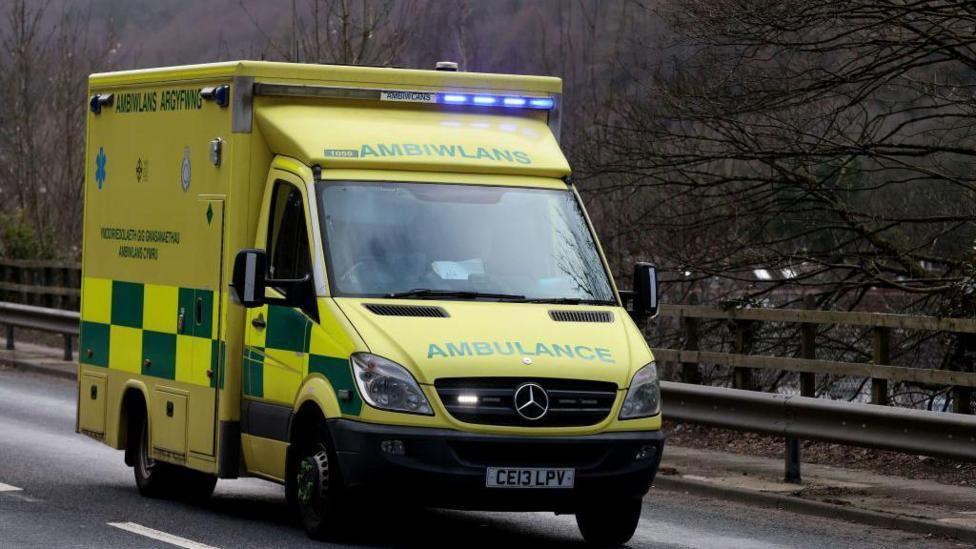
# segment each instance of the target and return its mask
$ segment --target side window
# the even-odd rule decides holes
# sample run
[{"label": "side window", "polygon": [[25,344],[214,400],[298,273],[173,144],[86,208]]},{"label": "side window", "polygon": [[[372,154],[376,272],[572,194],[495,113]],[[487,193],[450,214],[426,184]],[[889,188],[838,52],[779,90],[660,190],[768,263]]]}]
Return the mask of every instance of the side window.
[{"label": "side window", "polygon": [[300,191],[293,185],[279,180],[275,185],[272,199],[267,244],[269,277],[280,279],[299,279],[310,273],[311,267],[305,209]]}]

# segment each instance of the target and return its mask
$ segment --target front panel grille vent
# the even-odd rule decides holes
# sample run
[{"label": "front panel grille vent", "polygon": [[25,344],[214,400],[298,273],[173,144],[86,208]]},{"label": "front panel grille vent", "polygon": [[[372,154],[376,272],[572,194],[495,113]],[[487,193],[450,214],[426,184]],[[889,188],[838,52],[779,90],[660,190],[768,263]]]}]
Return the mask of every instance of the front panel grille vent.
[{"label": "front panel grille vent", "polygon": [[613,322],[613,313],[609,311],[587,310],[550,310],[549,315],[553,321],[562,322],[583,322],[606,323]]},{"label": "front panel grille vent", "polygon": [[[529,378],[500,378],[444,378],[435,381],[435,388],[444,406],[453,417],[464,422],[478,424],[535,427],[561,427],[594,425],[604,420],[610,413],[617,395],[617,385],[609,382],[563,379]],[[515,391],[525,383],[535,383],[547,393],[548,409],[542,419],[528,420],[515,411],[514,400]]]},{"label": "front panel grille vent", "polygon": [[449,315],[446,310],[441,307],[433,306],[369,303],[368,303],[363,306],[374,314],[385,316],[415,317],[438,318],[447,318]]}]

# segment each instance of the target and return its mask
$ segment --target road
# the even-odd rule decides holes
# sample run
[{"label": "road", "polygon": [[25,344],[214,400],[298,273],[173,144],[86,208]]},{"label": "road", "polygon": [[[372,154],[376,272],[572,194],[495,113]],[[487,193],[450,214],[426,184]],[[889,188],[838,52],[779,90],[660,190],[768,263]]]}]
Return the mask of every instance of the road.
[{"label": "road", "polygon": [[[538,513],[471,513],[435,510],[410,512],[397,519],[385,514],[369,517],[370,509],[364,509],[364,526],[333,544],[312,544],[288,514],[281,487],[257,479],[221,480],[211,501],[200,504],[142,498],[136,491],[131,470],[124,465],[121,453],[74,433],[75,387],[71,381],[0,369],[0,548],[39,547],[169,547],[175,546],[157,539],[169,535],[186,547],[374,547],[564,547],[583,546],[572,517]],[[956,543],[899,532],[704,499],[678,493],[653,490],[646,502],[640,527],[629,547],[738,547],[754,549],[780,547],[957,547]]]}]

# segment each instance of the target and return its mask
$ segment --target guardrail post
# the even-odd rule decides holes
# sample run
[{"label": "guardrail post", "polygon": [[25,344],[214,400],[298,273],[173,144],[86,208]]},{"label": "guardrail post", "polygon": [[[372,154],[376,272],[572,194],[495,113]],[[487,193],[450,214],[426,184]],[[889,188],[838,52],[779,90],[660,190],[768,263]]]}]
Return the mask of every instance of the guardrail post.
[{"label": "guardrail post", "polygon": [[[737,320],[735,323],[735,352],[738,354],[748,354],[751,350],[754,338],[754,321],[749,321]],[[752,368],[734,367],[733,372],[733,384],[736,389],[754,390],[754,386],[752,373]]]},{"label": "guardrail post", "polygon": [[[891,361],[890,350],[890,329],[886,327],[873,327],[874,351],[874,363],[880,365],[890,365]],[[886,405],[889,403],[888,389],[888,383],[887,379],[871,378],[871,404]]]},{"label": "guardrail post", "polygon": [[[683,350],[699,351],[699,318],[683,317],[682,322],[685,335]],[[683,362],[681,365],[681,378],[683,383],[697,384],[701,384],[701,376],[698,363],[687,363]]]},{"label": "guardrail post", "polygon": [[[816,345],[817,325],[813,323],[804,323],[801,327],[801,357],[805,359],[816,359]],[[800,372],[800,390],[801,396],[812,397],[816,397],[816,374],[813,372]],[[815,299],[811,294],[804,297],[804,309],[809,309],[811,310],[816,308]]]},{"label": "guardrail post", "polygon": [[72,336],[69,334],[63,334],[64,342],[64,353],[63,357],[65,361],[71,361],[73,358],[73,353]]},{"label": "guardrail post", "polygon": [[957,387],[952,387],[952,412],[960,414],[973,414],[973,392],[972,388],[966,387]]},{"label": "guardrail post", "polygon": [[801,484],[801,465],[800,461],[801,455],[800,439],[793,437],[786,437],[785,468],[785,472],[784,481],[788,483]]},{"label": "guardrail post", "polygon": [[[961,371],[972,370],[974,362],[976,358],[976,334],[958,334],[957,345],[961,347],[961,354],[954,361]],[[975,411],[973,404],[973,388],[965,386],[953,386],[950,391],[953,413],[973,415]]]},{"label": "guardrail post", "polygon": [[[800,439],[793,437],[786,437],[785,460],[785,469],[784,482],[800,484],[802,480],[801,471],[801,448]],[[816,341],[817,325],[812,323],[802,323],[801,328],[801,337],[800,354],[803,359],[816,359]],[[811,397],[816,397],[816,374],[812,372],[800,372],[800,396]],[[814,296],[808,294],[804,299],[804,309],[816,309]]]},{"label": "guardrail post", "polygon": [[15,348],[14,333],[15,329],[13,325],[8,324],[6,327],[6,350],[14,350]]}]

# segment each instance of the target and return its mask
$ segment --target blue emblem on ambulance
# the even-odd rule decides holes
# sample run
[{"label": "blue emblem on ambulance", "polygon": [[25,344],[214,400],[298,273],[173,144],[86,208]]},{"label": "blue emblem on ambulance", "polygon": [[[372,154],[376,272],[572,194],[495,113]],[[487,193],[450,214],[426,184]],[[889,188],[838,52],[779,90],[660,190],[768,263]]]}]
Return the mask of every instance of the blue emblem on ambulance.
[{"label": "blue emblem on ambulance", "polygon": [[96,158],[96,167],[95,176],[97,184],[97,188],[101,190],[106,179],[106,167],[107,157],[102,147],[100,147]]}]

